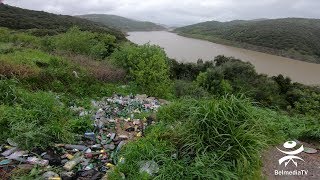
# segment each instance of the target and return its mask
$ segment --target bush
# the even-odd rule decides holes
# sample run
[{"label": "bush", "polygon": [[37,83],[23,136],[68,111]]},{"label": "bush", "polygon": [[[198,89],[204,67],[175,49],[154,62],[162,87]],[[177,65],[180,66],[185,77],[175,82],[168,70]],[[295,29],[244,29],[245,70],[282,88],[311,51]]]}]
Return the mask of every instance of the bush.
[{"label": "bush", "polygon": [[213,68],[214,66],[214,62],[212,61],[208,61],[204,62],[200,59],[196,62],[198,63],[180,63],[173,59],[168,59],[169,64],[170,68],[170,77],[171,79],[186,80],[192,81],[196,79],[200,72],[204,72],[209,68]]},{"label": "bush", "polygon": [[198,75],[196,82],[200,88],[201,87],[205,89],[212,94],[221,95],[227,94],[232,92],[232,87],[229,82],[229,81],[224,79],[224,72],[219,68],[215,68],[217,69],[208,69],[207,72],[203,72]]},{"label": "bush", "polygon": [[192,82],[180,80],[176,80],[174,84],[175,96],[179,98],[184,97],[198,98],[207,97],[211,95],[203,88],[196,85],[198,84]]},{"label": "bush", "polygon": [[141,89],[145,93],[152,96],[163,97],[168,97],[172,91],[171,84],[169,77],[169,67],[167,62],[167,58],[164,50],[157,46],[147,44],[140,46],[135,46],[126,44],[119,50],[114,53],[112,57],[112,62],[116,65],[122,67],[127,70],[129,76]]},{"label": "bush", "polygon": [[[78,28],[77,27],[73,27],[68,31],[66,33],[55,36],[52,41],[53,45],[53,46],[56,50],[65,51],[69,51],[75,53],[83,54],[85,55],[89,55],[96,58],[103,59],[111,54],[114,50],[116,46],[116,39],[114,36],[106,34],[93,33],[88,31],[82,31]],[[49,43],[50,45],[50,41],[49,39]]]}]

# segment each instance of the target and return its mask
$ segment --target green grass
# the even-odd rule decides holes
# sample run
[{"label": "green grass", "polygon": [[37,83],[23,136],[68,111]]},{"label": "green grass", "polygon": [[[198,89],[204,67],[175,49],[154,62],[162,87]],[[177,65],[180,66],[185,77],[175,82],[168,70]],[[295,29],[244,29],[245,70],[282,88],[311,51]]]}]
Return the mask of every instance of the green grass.
[{"label": "green grass", "polygon": [[7,54],[4,54],[0,55],[0,59],[6,61],[8,61],[12,63],[21,64],[30,66],[34,68],[39,68],[36,64],[36,62],[47,63],[49,63],[55,57],[44,52],[39,50],[29,49],[24,49],[20,51],[15,51],[11,53]]},{"label": "green grass", "polygon": [[[268,109],[255,107],[247,100],[240,97],[229,96],[218,99],[202,100],[185,99],[161,108],[157,115],[158,123],[146,131],[146,137],[135,142],[129,143],[121,154],[125,159],[125,163],[118,165],[115,171],[109,173],[111,179],[120,179],[120,174],[123,172],[128,179],[261,179],[261,164],[260,153],[269,146],[275,145],[289,139],[302,138],[308,131],[311,127],[315,128],[319,127],[319,123],[315,123],[311,118],[304,118],[302,122],[300,117],[289,117]],[[152,177],[146,174],[139,173],[139,162],[145,160],[154,160],[158,164],[160,168],[159,172]]]},{"label": "green grass", "polygon": [[17,81],[11,80],[0,80],[0,115],[1,137],[0,141],[3,143],[7,138],[13,138],[19,145],[19,147],[29,149],[36,147],[41,147],[45,148],[55,142],[72,142],[74,139],[74,132],[72,132],[73,127],[71,121],[73,119],[79,119],[79,117],[75,117],[69,109],[61,102],[57,98],[56,94],[49,92],[29,92],[18,87]]}]

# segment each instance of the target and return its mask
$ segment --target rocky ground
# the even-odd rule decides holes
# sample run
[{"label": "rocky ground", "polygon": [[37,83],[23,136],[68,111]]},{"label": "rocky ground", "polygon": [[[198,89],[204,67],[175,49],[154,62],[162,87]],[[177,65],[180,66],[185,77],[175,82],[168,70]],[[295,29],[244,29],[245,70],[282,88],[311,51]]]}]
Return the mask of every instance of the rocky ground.
[{"label": "rocky ground", "polygon": [[[42,167],[38,172],[45,179],[59,180],[60,179],[89,179],[91,180],[104,178],[107,171],[112,169],[117,163],[120,163],[125,160],[119,156],[119,152],[124,145],[129,141],[142,137],[146,127],[151,125],[154,121],[154,114],[160,106],[169,102],[144,95],[128,96],[124,97],[119,95],[115,95],[112,97],[104,98],[100,101],[92,101],[92,110],[87,110],[81,107],[70,107],[74,112],[80,116],[91,116],[95,129],[87,132],[78,138],[78,143],[74,144],[56,144],[44,151],[37,149],[30,151],[26,151],[19,149],[17,144],[9,138],[6,144],[2,145],[0,149],[1,154],[0,159],[0,176],[3,179],[8,179],[13,175],[17,175],[24,172],[33,170],[35,166]],[[149,168],[143,168],[148,172]]]}]

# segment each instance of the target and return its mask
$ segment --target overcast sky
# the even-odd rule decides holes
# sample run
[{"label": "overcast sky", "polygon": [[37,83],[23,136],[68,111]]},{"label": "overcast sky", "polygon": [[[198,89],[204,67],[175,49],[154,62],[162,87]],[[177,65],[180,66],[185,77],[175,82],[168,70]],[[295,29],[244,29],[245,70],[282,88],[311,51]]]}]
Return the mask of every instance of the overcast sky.
[{"label": "overcast sky", "polygon": [[39,10],[60,14],[76,15],[92,13],[109,14],[113,14],[140,20],[152,21],[158,23],[170,25],[184,25],[211,20],[226,21],[238,19],[276,18],[285,17],[297,17],[320,18],[320,0],[4,0],[4,3],[28,9]]}]

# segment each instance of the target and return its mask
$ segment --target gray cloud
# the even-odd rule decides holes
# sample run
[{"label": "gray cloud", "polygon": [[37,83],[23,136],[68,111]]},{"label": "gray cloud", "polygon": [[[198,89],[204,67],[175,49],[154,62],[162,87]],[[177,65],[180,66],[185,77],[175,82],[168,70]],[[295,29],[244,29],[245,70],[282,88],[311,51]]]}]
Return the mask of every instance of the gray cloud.
[{"label": "gray cloud", "polygon": [[238,19],[274,18],[289,17],[297,17],[320,18],[320,0],[241,0],[243,1],[235,0],[86,0],[50,0],[46,1],[40,0],[4,0],[4,3],[28,9],[39,10],[60,14],[78,15],[83,14],[93,13],[114,14],[135,19],[151,21],[158,23],[172,25],[182,25],[191,24],[199,22],[211,20],[226,21]]}]

